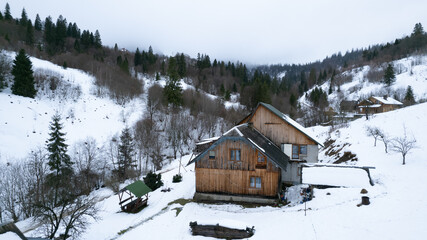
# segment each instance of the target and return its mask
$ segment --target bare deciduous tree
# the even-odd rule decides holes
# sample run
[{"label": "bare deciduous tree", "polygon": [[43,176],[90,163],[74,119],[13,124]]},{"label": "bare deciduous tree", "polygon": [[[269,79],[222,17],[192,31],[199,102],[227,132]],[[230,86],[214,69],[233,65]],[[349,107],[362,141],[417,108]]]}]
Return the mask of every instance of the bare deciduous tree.
[{"label": "bare deciduous tree", "polygon": [[406,132],[406,128],[404,128],[404,135],[401,137],[397,137],[392,139],[391,142],[391,147],[392,151],[397,152],[402,154],[402,165],[405,165],[406,155],[413,149],[417,147],[416,144],[416,140],[414,137],[410,138],[408,137]]},{"label": "bare deciduous tree", "polygon": [[383,133],[381,129],[377,127],[373,127],[370,126],[366,127],[366,132],[368,136],[370,136],[374,137],[374,146],[376,146],[377,139],[383,135]]}]

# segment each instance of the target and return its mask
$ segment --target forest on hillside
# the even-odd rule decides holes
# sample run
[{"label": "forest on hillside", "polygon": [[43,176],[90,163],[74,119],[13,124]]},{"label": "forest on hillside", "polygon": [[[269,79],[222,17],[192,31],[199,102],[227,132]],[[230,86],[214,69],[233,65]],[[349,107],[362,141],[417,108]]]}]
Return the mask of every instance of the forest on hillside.
[{"label": "forest on hillside", "polygon": [[[177,53],[174,57],[155,53],[151,46],[129,50],[122,48],[119,43],[114,46],[103,46],[100,31],[80,30],[77,23],[68,21],[62,14],[55,20],[50,16],[29,19],[24,8],[20,16],[12,16],[9,3],[0,14],[0,49],[17,52],[15,63],[0,53],[0,90],[10,87],[13,94],[34,98],[39,94],[57,94],[62,89],[74,100],[80,94],[78,88],[70,88],[57,77],[41,72],[32,72],[28,55],[50,61],[64,68],[80,69],[95,76],[96,96],[112,99],[115,103],[123,105],[136,98],[144,98],[146,105],[145,114],[132,125],[125,128],[106,142],[100,143],[92,138],[85,139],[67,148],[65,133],[62,128],[63,119],[57,115],[52,117],[46,146],[33,149],[23,161],[0,166],[0,180],[2,187],[0,194],[0,209],[6,216],[0,216],[0,221],[6,217],[16,221],[35,216],[46,228],[49,237],[55,236],[60,222],[49,222],[58,207],[65,211],[77,211],[89,208],[88,214],[94,216],[94,199],[83,199],[78,197],[88,194],[94,189],[106,186],[118,192],[119,184],[128,179],[136,179],[161,169],[170,161],[191,153],[197,141],[223,133],[246,116],[260,102],[268,103],[295,119],[305,116],[304,109],[299,106],[298,99],[304,96],[312,103],[311,108],[316,109],[316,114],[303,121],[308,126],[326,122],[329,104],[326,96],[340,90],[341,85],[352,80],[351,76],[340,74],[348,70],[366,65],[374,66],[367,76],[372,81],[384,81],[384,76],[391,73],[387,69],[391,61],[414,54],[426,53],[427,47],[427,35],[420,23],[416,23],[409,36],[386,43],[349,51],[344,54],[338,53],[317,62],[300,65],[286,64],[247,67],[243,62],[233,62],[210,58],[209,54],[201,53],[194,59],[184,53]],[[144,78],[158,82],[166,80],[165,86],[154,84],[146,89],[144,85]],[[242,108],[226,108],[224,103],[231,100],[241,104]],[[330,81],[328,92],[316,87],[309,92],[313,87]],[[154,174],[153,179],[155,187],[161,185],[161,177]],[[16,83],[17,76],[31,78],[20,85]],[[181,81],[195,87],[184,90],[181,85]],[[70,231],[80,231],[79,226],[68,225]],[[74,220],[62,216],[64,221]],[[211,98],[206,93],[216,96]],[[26,88],[30,84],[33,88]]]}]

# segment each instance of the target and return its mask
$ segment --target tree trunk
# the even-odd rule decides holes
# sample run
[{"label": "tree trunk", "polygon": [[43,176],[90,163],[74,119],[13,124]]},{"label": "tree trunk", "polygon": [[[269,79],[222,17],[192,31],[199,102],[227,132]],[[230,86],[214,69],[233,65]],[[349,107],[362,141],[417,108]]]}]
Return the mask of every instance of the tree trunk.
[{"label": "tree trunk", "polygon": [[405,165],[405,159],[406,155],[405,154],[401,155],[403,156],[403,161],[402,165]]}]

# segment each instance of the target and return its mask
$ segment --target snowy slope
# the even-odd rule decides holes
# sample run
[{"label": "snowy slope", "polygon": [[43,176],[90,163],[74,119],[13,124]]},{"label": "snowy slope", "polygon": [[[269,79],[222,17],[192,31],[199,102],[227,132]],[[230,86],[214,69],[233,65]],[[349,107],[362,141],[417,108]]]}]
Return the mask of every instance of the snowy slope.
[{"label": "snowy slope", "polygon": [[[360,119],[351,123],[349,127],[332,132],[331,136],[339,141],[351,143],[348,149],[358,154],[358,164],[377,167],[371,171],[375,186],[366,185],[371,204],[367,206],[357,206],[361,201],[361,187],[315,189],[314,194],[315,198],[307,203],[307,216],[304,216],[304,205],[296,204],[280,207],[263,207],[249,208],[235,204],[171,203],[177,199],[191,199],[194,192],[194,165],[180,170],[183,174],[183,183],[171,183],[172,176],[178,172],[178,160],[174,162],[164,170],[162,177],[166,187],[172,188],[172,192],[163,192],[159,189],[150,194],[149,206],[137,214],[127,214],[119,212],[118,197],[108,190],[102,190],[93,193],[107,198],[99,203],[102,219],[90,225],[87,232],[82,235],[82,239],[159,239],[207,239],[203,237],[192,237],[188,222],[193,221],[204,224],[214,224],[219,223],[226,226],[241,228],[255,226],[256,232],[252,239],[281,239],[285,236],[290,239],[422,239],[427,233],[426,224],[427,205],[425,199],[427,195],[426,183],[427,160],[426,156],[427,132],[425,117],[427,113],[427,103],[379,115],[369,120]],[[373,139],[367,136],[363,130],[366,125],[380,127],[391,136],[402,135],[404,124],[408,135],[416,137],[418,146],[408,157],[406,166],[401,164],[401,156],[396,153],[385,153],[382,145],[373,146]],[[328,136],[326,127],[317,127],[312,129],[318,137],[324,139]],[[30,225],[27,221],[18,225],[24,229]],[[26,234],[37,236],[37,233],[31,231]],[[182,161],[187,163],[188,157]]]},{"label": "snowy slope", "polygon": [[[95,138],[99,143],[103,143],[110,137],[123,129],[125,125],[131,126],[143,113],[145,106],[143,98],[138,98],[131,101],[123,106],[117,104],[110,99],[97,97],[92,93],[94,88],[94,77],[79,70],[69,68],[65,69],[50,62],[31,57],[34,72],[38,71],[55,73],[55,75],[60,75],[62,80],[80,88],[81,93],[78,99],[52,99],[40,94],[34,99],[12,95],[9,88],[0,93],[0,160],[7,161],[11,159],[23,158],[33,149],[39,146],[43,147],[48,137],[48,127],[53,115],[57,112],[62,116],[62,120],[64,124],[64,130],[67,134],[67,144],[71,145],[77,141],[83,140],[90,136]],[[9,53],[13,59],[15,53]]]},{"label": "snowy slope", "polygon": [[[373,95],[380,96],[388,95],[394,97],[395,94],[399,98],[403,99],[405,95],[407,87],[411,86],[414,93],[414,97],[416,101],[427,100],[427,56],[422,55],[420,56],[412,56],[391,62],[394,67],[396,76],[396,81],[388,89],[385,84],[380,82],[372,82],[368,80],[368,73],[372,67],[366,66],[352,69],[342,73],[343,76],[352,76],[352,81],[345,83],[340,86],[340,92],[336,92],[337,88],[335,86],[333,93],[328,96],[328,100],[331,106],[337,111],[339,110],[339,103],[343,100],[355,100],[366,99]],[[319,86],[327,94],[330,86],[330,80]],[[308,99],[303,95],[299,100],[303,107],[310,105]]]},{"label": "snowy slope", "polygon": [[[173,202],[179,199],[191,199],[195,191],[194,164],[180,171],[183,173],[183,183],[172,183],[172,176],[178,173],[178,159],[162,170],[162,178],[166,184],[163,188],[171,188],[171,192],[163,192],[159,189],[150,194],[148,207],[136,214],[128,214],[120,212],[118,198],[111,190],[101,189],[92,193],[100,198],[100,219],[90,224],[80,239],[208,239],[203,237],[192,237],[188,222],[193,221],[204,224],[214,224],[219,223],[226,226],[242,228],[255,226],[256,233],[251,239],[420,239],[427,235],[427,205],[425,200],[427,193],[425,186],[427,166],[427,130],[426,126],[427,103],[377,115],[367,121],[360,119],[350,123],[348,128],[339,129],[329,134],[329,127],[316,127],[309,129],[323,142],[329,135],[340,143],[350,143],[345,149],[356,153],[359,160],[356,164],[376,167],[371,173],[376,186],[362,185],[367,189],[371,204],[367,206],[356,207],[361,201],[361,187],[355,187],[315,190],[313,200],[307,203],[307,216],[304,216],[304,206],[296,203],[282,207],[261,207],[251,208],[235,204],[205,204],[183,201]],[[63,115],[69,144],[90,135],[102,142],[109,136],[119,132],[126,124],[130,124],[143,113],[144,103],[143,99],[136,99],[124,106],[117,105],[109,99],[97,98],[91,93],[94,78],[80,71],[71,69],[65,70],[48,62],[31,58],[34,67],[54,69],[61,74],[72,83],[81,86],[82,93],[75,103],[71,100],[58,102],[44,98],[33,100],[12,95],[7,91],[0,93],[0,148],[1,158],[7,160],[14,158],[24,157],[29,150],[38,145],[43,145],[47,137],[49,121],[56,110]],[[372,137],[365,136],[365,126],[377,126],[392,137],[403,135],[404,125],[409,136],[416,137],[418,147],[407,156],[407,165],[401,165],[401,156],[397,153],[385,153],[380,141],[374,148]],[[413,76],[418,76],[418,80],[408,77],[402,85],[407,85],[407,81],[411,81],[418,99],[425,98],[426,89],[416,92],[424,86],[425,66],[421,65],[413,67]],[[34,230],[35,226],[29,219],[16,225],[29,236],[40,236],[40,233]],[[321,152],[318,158],[328,163],[327,157]],[[398,75],[396,85],[404,78],[403,73]],[[67,118],[71,107],[75,118]],[[182,159],[184,164],[188,162],[190,155]],[[421,84],[417,89],[413,84],[417,82]]]}]

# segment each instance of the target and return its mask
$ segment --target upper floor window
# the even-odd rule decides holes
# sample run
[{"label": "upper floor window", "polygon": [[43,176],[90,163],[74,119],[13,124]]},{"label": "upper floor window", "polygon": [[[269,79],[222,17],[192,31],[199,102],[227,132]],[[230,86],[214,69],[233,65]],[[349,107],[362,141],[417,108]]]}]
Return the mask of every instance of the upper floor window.
[{"label": "upper floor window", "polygon": [[209,151],[209,159],[215,159],[215,151]]},{"label": "upper floor window", "polygon": [[235,161],[240,161],[241,159],[241,150],[239,149],[230,149],[230,160]]},{"label": "upper floor window", "polygon": [[292,147],[292,159],[300,159],[300,156],[306,156],[307,154],[307,145],[301,145],[293,144]]}]

